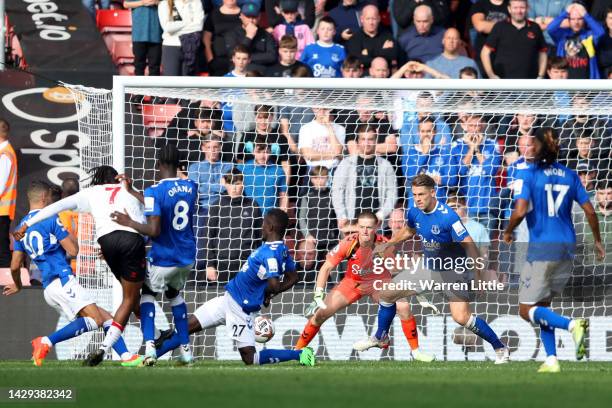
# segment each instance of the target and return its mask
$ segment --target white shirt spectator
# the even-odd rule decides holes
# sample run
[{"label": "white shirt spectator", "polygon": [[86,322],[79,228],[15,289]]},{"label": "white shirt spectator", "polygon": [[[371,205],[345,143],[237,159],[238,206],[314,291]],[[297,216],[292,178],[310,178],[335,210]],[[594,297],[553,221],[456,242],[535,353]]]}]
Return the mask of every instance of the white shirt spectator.
[{"label": "white shirt spectator", "polygon": [[182,46],[179,37],[184,34],[202,31],[204,20],[204,13],[201,0],[175,0],[174,5],[178,13],[180,19],[175,21],[172,17],[166,0],[162,0],[158,6],[159,20],[163,30],[162,39],[162,44],[166,46]]},{"label": "white shirt spectator", "polygon": [[[330,144],[328,127],[314,120],[300,127],[299,135],[298,150],[305,148],[310,148],[317,152],[325,152],[329,151]],[[337,159],[313,161],[306,161],[308,166],[312,167],[317,166],[323,166],[329,169],[336,167],[340,161],[337,157]],[[338,142],[343,145],[345,141],[345,129],[343,126],[333,123],[331,125]]]}]

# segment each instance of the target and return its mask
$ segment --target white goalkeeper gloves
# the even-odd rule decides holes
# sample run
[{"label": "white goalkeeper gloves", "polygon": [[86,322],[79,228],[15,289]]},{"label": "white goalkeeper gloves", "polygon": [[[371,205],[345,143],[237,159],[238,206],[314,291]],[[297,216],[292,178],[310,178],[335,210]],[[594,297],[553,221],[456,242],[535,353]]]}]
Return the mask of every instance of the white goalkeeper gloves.
[{"label": "white goalkeeper gloves", "polygon": [[436,315],[440,314],[440,313],[439,309],[424,296],[420,295],[416,295],[416,298],[418,302],[422,308],[428,308],[432,309],[434,315]]},{"label": "white goalkeeper gloves", "polygon": [[315,314],[318,309],[326,309],[327,305],[324,302],[325,292],[323,288],[316,288],[313,300],[307,308],[305,314],[306,317],[309,317]]}]

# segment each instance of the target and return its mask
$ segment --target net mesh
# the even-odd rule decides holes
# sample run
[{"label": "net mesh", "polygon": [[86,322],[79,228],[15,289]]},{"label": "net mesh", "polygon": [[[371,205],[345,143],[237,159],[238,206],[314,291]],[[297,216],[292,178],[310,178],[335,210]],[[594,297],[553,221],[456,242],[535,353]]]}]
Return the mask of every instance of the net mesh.
[{"label": "net mesh", "polygon": [[[112,154],[125,154],[125,170],[140,191],[158,181],[155,169],[156,149],[168,143],[176,144],[183,153],[182,173],[200,183],[199,206],[194,224],[199,246],[196,265],[184,290],[190,311],[223,292],[224,284],[236,274],[253,249],[260,245],[258,230],[263,212],[274,206],[287,207],[293,224],[285,239],[299,267],[300,281],[293,289],[274,299],[271,308],[263,311],[275,320],[276,334],[267,347],[288,347],[295,344],[306,321],[303,312],[312,299],[316,272],[338,240],[355,230],[354,220],[361,210],[371,210],[383,221],[380,233],[389,235],[405,222],[405,209],[411,207],[410,180],[419,173],[427,173],[437,179],[439,200],[460,197],[459,206],[469,231],[488,260],[487,277],[503,283],[505,289],[478,294],[473,307],[511,347],[513,360],[544,359],[536,328],[517,317],[519,272],[526,259],[521,243],[529,240],[524,224],[517,230],[514,246],[500,242],[500,233],[507,224],[511,209],[511,187],[518,165],[530,147],[530,138],[539,126],[556,127],[561,139],[560,162],[578,171],[599,217],[607,258],[602,263],[593,256],[593,238],[581,209],[577,205],[573,214],[579,244],[572,275],[562,295],[554,299],[553,308],[567,316],[590,318],[589,359],[612,359],[608,346],[612,338],[608,330],[610,275],[612,184],[608,185],[612,134],[609,111],[612,92],[590,91],[483,91],[379,90],[188,88],[127,88],[124,100],[114,102],[109,91],[72,87],[80,114],[79,130],[92,140],[81,152],[83,171],[99,164],[112,164]],[[366,296],[325,323],[312,344],[323,356],[332,359],[410,359],[410,352],[398,319],[394,322],[391,348],[357,353],[352,350],[353,342],[365,338],[376,324],[377,305]],[[457,360],[494,358],[492,350],[453,322],[442,294],[429,294],[425,296],[444,313],[438,315],[412,298],[412,309],[419,325],[422,349],[435,353],[439,359]],[[90,221],[86,215],[81,220],[79,278],[110,307],[112,280],[105,264],[98,259]],[[193,337],[195,357],[233,359],[239,357],[221,325]],[[125,135],[125,152],[112,152],[111,105],[125,104]],[[221,184],[221,177],[234,167],[244,174],[244,190],[232,198]],[[558,332],[560,359],[574,359],[571,335]],[[454,171],[466,157],[466,140],[479,146],[466,171]],[[342,263],[328,280],[327,291],[345,275],[346,263]],[[157,313],[157,326],[166,329],[171,314]],[[128,344],[140,344],[137,330],[132,330]],[[359,134],[373,132],[374,141]],[[414,250],[411,243],[404,248],[409,255]],[[378,157],[373,162],[368,152]]]}]

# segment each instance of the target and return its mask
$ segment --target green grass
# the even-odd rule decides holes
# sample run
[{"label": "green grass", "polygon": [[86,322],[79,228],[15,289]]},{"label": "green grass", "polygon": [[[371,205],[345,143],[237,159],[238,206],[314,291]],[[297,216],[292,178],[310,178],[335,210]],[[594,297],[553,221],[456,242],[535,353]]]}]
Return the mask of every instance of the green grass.
[{"label": "green grass", "polygon": [[[95,368],[82,367],[78,362],[46,362],[42,368],[33,367],[30,362],[0,362],[0,387],[38,388],[43,387],[72,387],[76,389],[77,403],[34,404],[38,406],[99,407],[111,408],[162,407],[176,408],[191,407],[239,407],[243,408],[258,407],[385,407],[485,407],[490,408],[513,407],[609,407],[612,400],[612,363],[576,363],[562,362],[562,373],[544,375],[536,373],[538,362],[516,362],[503,366],[496,366],[489,362],[437,362],[430,364],[410,362],[322,362],[312,369],[293,364],[247,368],[237,362],[202,361],[190,368],[178,367],[166,362],[152,368],[123,368],[114,363],[107,363]],[[0,402],[0,408],[10,405]]]}]

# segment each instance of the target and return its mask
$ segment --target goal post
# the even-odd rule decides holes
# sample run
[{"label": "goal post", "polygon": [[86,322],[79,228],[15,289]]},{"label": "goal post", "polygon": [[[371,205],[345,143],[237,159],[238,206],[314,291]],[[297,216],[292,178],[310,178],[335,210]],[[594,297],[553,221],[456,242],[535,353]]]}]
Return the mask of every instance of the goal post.
[{"label": "goal post", "polygon": [[[484,317],[511,347],[514,360],[544,359],[536,328],[518,317],[517,297],[519,264],[524,263],[525,232],[518,232],[516,247],[505,246],[498,237],[509,215],[511,166],[525,150],[523,134],[531,134],[540,126],[554,126],[562,137],[561,162],[580,171],[589,189],[594,206],[605,200],[597,192],[610,182],[610,146],[612,139],[612,82],[577,80],[460,80],[172,77],[144,77],[114,76],[112,91],[71,86],[79,111],[90,109],[79,122],[79,130],[90,137],[95,148],[81,151],[82,171],[98,164],[109,164],[132,177],[139,191],[159,180],[155,170],[155,150],[166,143],[176,143],[186,159],[184,173],[212,189],[200,189],[200,204],[194,224],[198,238],[198,259],[184,291],[189,311],[223,292],[223,285],[237,273],[255,243],[252,232],[259,224],[244,219],[288,200],[292,224],[287,239],[291,252],[298,260],[300,280],[296,287],[274,299],[271,307],[262,312],[272,316],[277,330],[268,347],[287,347],[294,344],[307,319],[302,315],[313,296],[315,270],[327,254],[363,207],[374,210],[382,221],[381,232],[389,233],[397,219],[411,202],[409,182],[417,173],[431,174],[443,188],[440,199],[460,196],[467,218],[474,222],[479,246],[489,251],[489,277],[502,281],[504,289],[477,295],[473,311]],[[612,284],[612,261],[598,263],[593,257],[587,222],[577,210],[575,221],[579,244],[575,265],[576,274],[552,307],[568,316],[590,318],[589,359],[612,360],[606,345],[612,340],[609,290]],[[364,298],[325,323],[313,344],[322,356],[334,360],[357,359],[410,359],[410,352],[398,318],[393,324],[391,349],[353,353],[352,343],[370,334],[376,323],[377,305]],[[481,360],[493,357],[492,351],[457,327],[441,294],[425,295],[445,313],[437,315],[412,300],[412,311],[417,317],[423,348],[446,360]],[[196,357],[227,359],[239,358],[222,325],[194,337],[194,350]],[[226,187],[219,188],[221,174],[234,166],[244,173],[243,212],[232,213],[234,202],[224,196]],[[475,132],[481,135],[483,162],[460,170],[461,138]],[[229,166],[202,166],[208,156],[204,145],[209,133],[221,139],[220,162]],[[376,135],[375,165],[362,157],[368,143],[360,144],[359,133],[370,127]],[[571,336],[559,333],[559,358],[572,360]],[[326,193],[314,194],[312,177],[327,176]],[[156,313],[156,325],[165,329],[172,320],[164,301],[165,313]],[[139,344],[138,322],[132,320],[127,344]],[[256,149],[266,149],[269,166],[257,167]],[[328,282],[327,292],[346,272],[342,263]],[[599,214],[605,241],[612,218]],[[332,130],[341,150],[337,155],[328,155],[337,146],[322,129]],[[207,266],[217,268],[217,280],[208,279]],[[395,189],[377,184],[395,177]],[[420,128],[421,121],[431,121],[430,129]],[[102,274],[105,265],[97,263],[94,270]],[[603,242],[612,257],[612,242]],[[94,252],[95,242],[82,242]],[[431,143],[422,142],[429,130]],[[108,282],[96,281],[102,291]],[[115,290],[111,297],[115,304],[119,296]],[[330,124],[321,118],[329,111]]]}]

